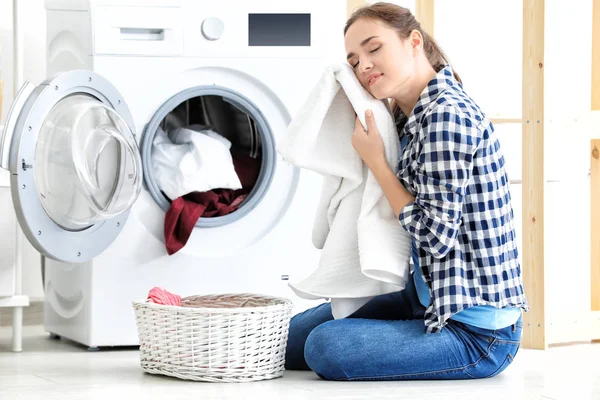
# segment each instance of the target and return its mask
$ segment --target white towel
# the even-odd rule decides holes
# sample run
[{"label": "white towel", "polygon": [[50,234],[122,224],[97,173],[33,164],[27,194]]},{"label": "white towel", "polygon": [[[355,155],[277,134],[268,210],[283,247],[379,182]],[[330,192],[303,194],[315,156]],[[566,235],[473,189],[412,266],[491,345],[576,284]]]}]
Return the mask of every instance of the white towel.
[{"label": "white towel", "polygon": [[314,171],[324,176],[322,190],[313,228],[313,244],[322,251],[318,268],[305,280],[289,284],[299,297],[310,299],[330,298],[335,319],[347,317],[375,296],[402,290],[409,278],[409,262],[411,251],[411,238],[400,225],[380,186],[351,144],[356,114],[365,128],[365,110],[371,109],[384,144],[386,158],[393,171],[397,170],[399,151],[398,136],[393,118],[386,103],[372,97],[360,84],[348,64],[337,64],[327,68],[308,98],[289,126],[287,134],[278,144],[278,151],[286,161],[299,167]]},{"label": "white towel", "polygon": [[230,150],[231,144],[228,140],[212,130],[192,130],[198,126],[190,126],[191,129],[180,127],[174,128],[167,134],[163,129],[159,127],[153,141],[152,158],[156,179],[160,189],[172,200],[192,192],[203,192],[219,188],[236,190],[243,187],[235,170]]}]

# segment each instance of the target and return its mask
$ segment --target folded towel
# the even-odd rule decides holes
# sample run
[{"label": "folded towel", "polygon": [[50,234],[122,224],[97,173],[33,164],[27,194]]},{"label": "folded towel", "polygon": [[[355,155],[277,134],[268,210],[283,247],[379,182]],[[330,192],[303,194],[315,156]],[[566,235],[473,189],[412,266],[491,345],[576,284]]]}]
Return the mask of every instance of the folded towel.
[{"label": "folded towel", "polygon": [[291,282],[290,286],[298,296],[309,299],[330,298],[334,318],[345,318],[375,296],[402,290],[409,278],[409,262],[411,251],[411,238],[400,225],[380,186],[351,144],[357,114],[366,130],[365,111],[371,109],[384,144],[386,160],[393,169],[397,170],[399,150],[398,134],[389,108],[385,102],[373,98],[358,82],[351,67],[344,63],[328,67],[291,123],[283,140],[278,143],[277,150],[285,160],[299,167],[314,171],[324,176],[321,195],[313,227],[313,245],[322,250],[318,268],[302,282]]}]

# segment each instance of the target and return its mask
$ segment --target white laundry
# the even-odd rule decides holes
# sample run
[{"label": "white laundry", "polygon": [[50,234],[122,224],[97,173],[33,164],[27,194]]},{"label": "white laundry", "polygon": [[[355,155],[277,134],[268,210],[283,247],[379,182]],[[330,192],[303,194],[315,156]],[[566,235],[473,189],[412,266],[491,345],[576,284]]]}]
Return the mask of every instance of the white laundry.
[{"label": "white laundry", "polygon": [[400,225],[380,186],[351,144],[356,114],[365,128],[365,110],[371,109],[385,146],[385,153],[388,163],[396,172],[398,163],[399,141],[394,121],[387,104],[372,97],[360,84],[348,64],[339,64],[328,67],[305,103],[291,123],[286,136],[278,145],[278,151],[285,160],[299,167],[314,171],[324,176],[321,196],[313,227],[313,244],[322,250],[318,267],[306,280],[290,283],[290,287],[303,299],[331,299],[334,318],[345,318],[375,296],[402,290],[409,278],[409,261],[411,253],[411,237]]},{"label": "white laundry", "polygon": [[159,188],[172,200],[192,192],[203,192],[215,189],[240,189],[242,186],[234,167],[230,150],[231,144],[228,140],[212,130],[193,130],[188,128],[178,127],[171,130],[168,135],[163,129],[159,128],[153,140],[152,159],[156,178]]}]

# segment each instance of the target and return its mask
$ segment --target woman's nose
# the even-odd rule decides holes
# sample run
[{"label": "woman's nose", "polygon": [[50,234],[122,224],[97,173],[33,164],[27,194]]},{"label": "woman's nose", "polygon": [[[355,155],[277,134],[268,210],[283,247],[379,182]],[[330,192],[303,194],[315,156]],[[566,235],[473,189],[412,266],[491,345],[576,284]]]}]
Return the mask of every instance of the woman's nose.
[{"label": "woman's nose", "polygon": [[373,65],[370,61],[363,61],[365,62],[361,62],[361,64],[360,64],[362,69],[361,72],[365,72],[371,70]]}]

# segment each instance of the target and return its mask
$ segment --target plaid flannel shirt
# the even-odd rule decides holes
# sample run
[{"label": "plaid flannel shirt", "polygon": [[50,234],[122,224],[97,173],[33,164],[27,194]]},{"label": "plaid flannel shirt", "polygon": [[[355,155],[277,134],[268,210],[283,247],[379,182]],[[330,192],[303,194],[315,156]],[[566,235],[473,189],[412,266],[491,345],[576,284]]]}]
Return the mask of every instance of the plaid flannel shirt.
[{"label": "plaid flannel shirt", "polygon": [[405,134],[407,145],[400,156],[398,178],[416,199],[403,208],[398,221],[413,238],[413,249],[430,290],[431,302],[425,313],[426,333],[440,332],[451,316],[467,308],[478,305],[488,305],[500,308],[515,307],[528,308],[522,284],[508,178],[500,145],[491,123],[454,77],[451,68],[447,66],[437,73],[421,94],[409,118],[400,113],[397,124],[400,140]]}]

